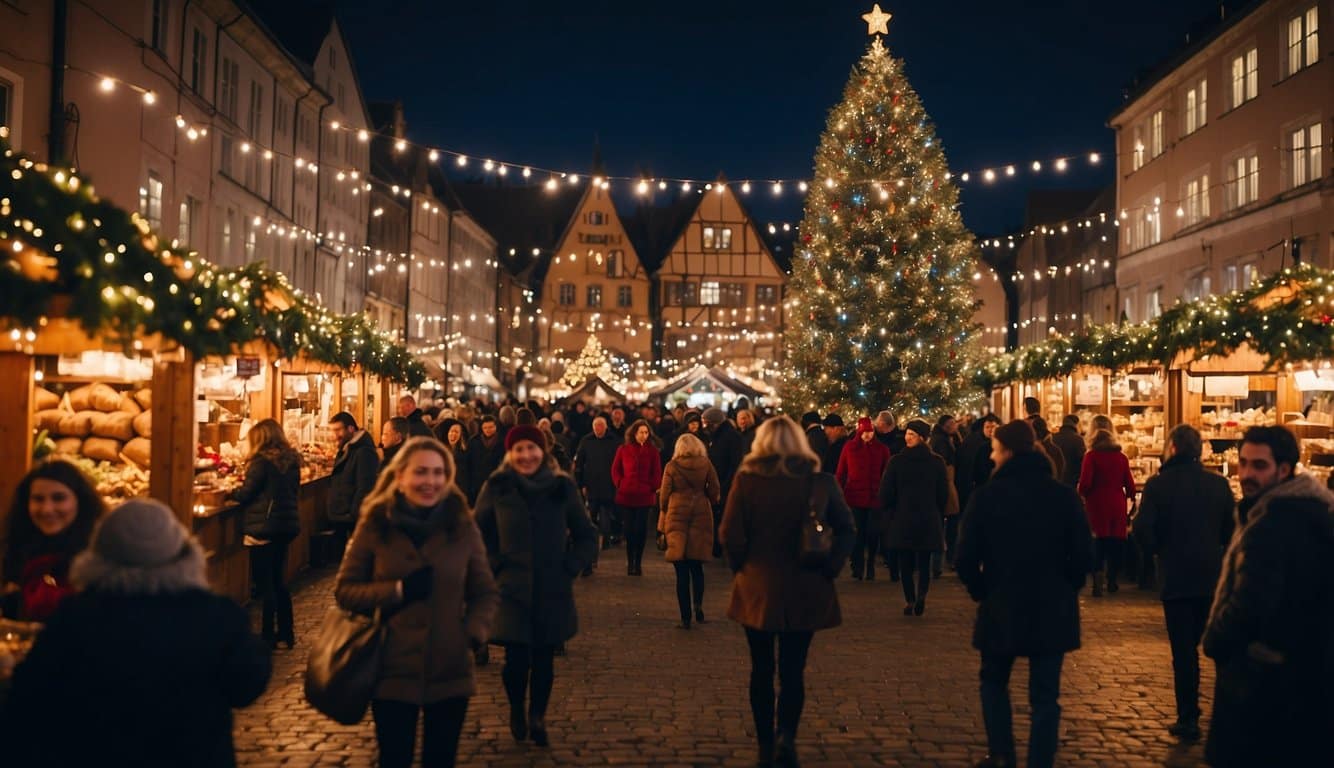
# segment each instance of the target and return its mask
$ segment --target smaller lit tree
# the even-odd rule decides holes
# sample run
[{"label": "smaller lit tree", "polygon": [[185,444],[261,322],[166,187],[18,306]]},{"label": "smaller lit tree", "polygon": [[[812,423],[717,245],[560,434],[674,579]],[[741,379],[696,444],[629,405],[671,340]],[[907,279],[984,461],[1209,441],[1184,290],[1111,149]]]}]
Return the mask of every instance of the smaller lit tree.
[{"label": "smaller lit tree", "polygon": [[561,382],[572,389],[580,386],[595,375],[611,385],[618,377],[614,374],[613,364],[610,353],[603,347],[595,334],[589,334],[587,341],[578,358],[569,364],[561,378]]}]

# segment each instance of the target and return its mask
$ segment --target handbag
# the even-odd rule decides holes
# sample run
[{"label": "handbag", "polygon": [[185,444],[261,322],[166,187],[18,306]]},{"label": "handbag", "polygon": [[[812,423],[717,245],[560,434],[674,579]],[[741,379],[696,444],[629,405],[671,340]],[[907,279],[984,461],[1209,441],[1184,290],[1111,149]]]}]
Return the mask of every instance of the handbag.
[{"label": "handbag", "polygon": [[827,492],[818,480],[814,483],[809,497],[810,502],[808,515],[803,519],[800,538],[798,559],[801,566],[807,568],[820,568],[827,564],[833,549],[833,532],[825,518],[825,510],[828,503]]},{"label": "handbag", "polygon": [[355,725],[362,721],[371,699],[380,673],[384,626],[379,609],[372,617],[348,611],[335,606],[328,611],[309,654],[304,683],[305,697],[315,709],[343,725]]}]

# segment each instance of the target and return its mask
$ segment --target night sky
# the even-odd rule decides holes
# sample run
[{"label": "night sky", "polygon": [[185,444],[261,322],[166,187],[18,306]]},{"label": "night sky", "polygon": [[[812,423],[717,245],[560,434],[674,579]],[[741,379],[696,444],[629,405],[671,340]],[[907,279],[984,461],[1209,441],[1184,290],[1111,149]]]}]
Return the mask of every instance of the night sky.
[{"label": "night sky", "polygon": [[[402,99],[411,139],[479,157],[587,173],[596,135],[609,174],[712,178],[721,170],[731,179],[808,176],[827,110],[840,99],[849,71],[870,42],[861,15],[871,9],[869,0],[675,0],[671,2],[560,2],[425,0],[336,0],[368,101]],[[964,220],[977,234],[1005,234],[1021,226],[1026,190],[1060,186],[1097,187],[1113,182],[1112,134],[1105,124],[1137,74],[1180,49],[1192,24],[1219,16],[1219,0],[1161,0],[996,2],[992,0],[884,0],[880,5],[893,15],[885,45],[907,65],[907,75],[937,127],[953,169],[959,171],[1099,151],[1105,160],[1099,170],[1079,161],[1064,177],[1028,174],[984,188],[965,184]],[[750,196],[749,206],[761,221],[799,221],[802,200],[790,191],[777,204],[767,192]]]}]

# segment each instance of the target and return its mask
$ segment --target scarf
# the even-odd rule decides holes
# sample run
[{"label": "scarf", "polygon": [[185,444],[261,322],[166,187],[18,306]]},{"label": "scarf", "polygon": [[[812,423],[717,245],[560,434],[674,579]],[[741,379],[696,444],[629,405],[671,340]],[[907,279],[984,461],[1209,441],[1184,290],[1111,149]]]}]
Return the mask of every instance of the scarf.
[{"label": "scarf", "polygon": [[443,529],[448,497],[433,507],[418,507],[409,503],[401,494],[396,493],[395,502],[388,515],[389,522],[407,536],[419,549],[432,532]]},{"label": "scarf", "polygon": [[551,469],[545,461],[532,476],[525,476],[514,470],[514,475],[519,492],[527,502],[536,497],[550,493],[560,479]]}]

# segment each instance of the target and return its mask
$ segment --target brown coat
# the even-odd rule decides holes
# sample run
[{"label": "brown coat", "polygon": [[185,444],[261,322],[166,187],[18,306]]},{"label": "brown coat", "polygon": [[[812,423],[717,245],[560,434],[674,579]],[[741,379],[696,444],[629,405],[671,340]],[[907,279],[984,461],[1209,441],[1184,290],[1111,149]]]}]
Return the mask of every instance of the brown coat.
[{"label": "brown coat", "polygon": [[[419,550],[405,533],[389,523],[383,509],[360,517],[336,577],[335,596],[340,607],[365,613],[381,607],[389,617],[384,642],[381,675],[373,697],[419,704],[472,695],[475,691],[472,645],[487,642],[499,599],[482,536],[469,516],[452,536],[442,528],[428,535]],[[398,596],[398,581],[425,565],[433,568],[431,590],[428,599],[402,605]],[[445,503],[466,506],[466,501],[458,491]]]},{"label": "brown coat", "polygon": [[[746,627],[764,631],[812,631],[839,626],[841,614],[833,580],[854,546],[855,532],[850,511],[832,474],[813,472],[809,464],[793,475],[776,472],[759,473],[743,469],[736,474],[720,528],[720,537],[734,577],[728,616]],[[810,515],[813,483],[822,483],[828,502],[824,511],[826,521],[835,533],[833,551],[826,565],[818,569],[802,568],[798,560],[803,521]]]},{"label": "brown coat", "polygon": [[718,476],[708,456],[684,456],[671,460],[665,469],[659,491],[660,509],[656,530],[667,535],[666,561],[690,560],[706,561],[711,559],[714,533],[712,505],[720,501],[720,488]]}]

